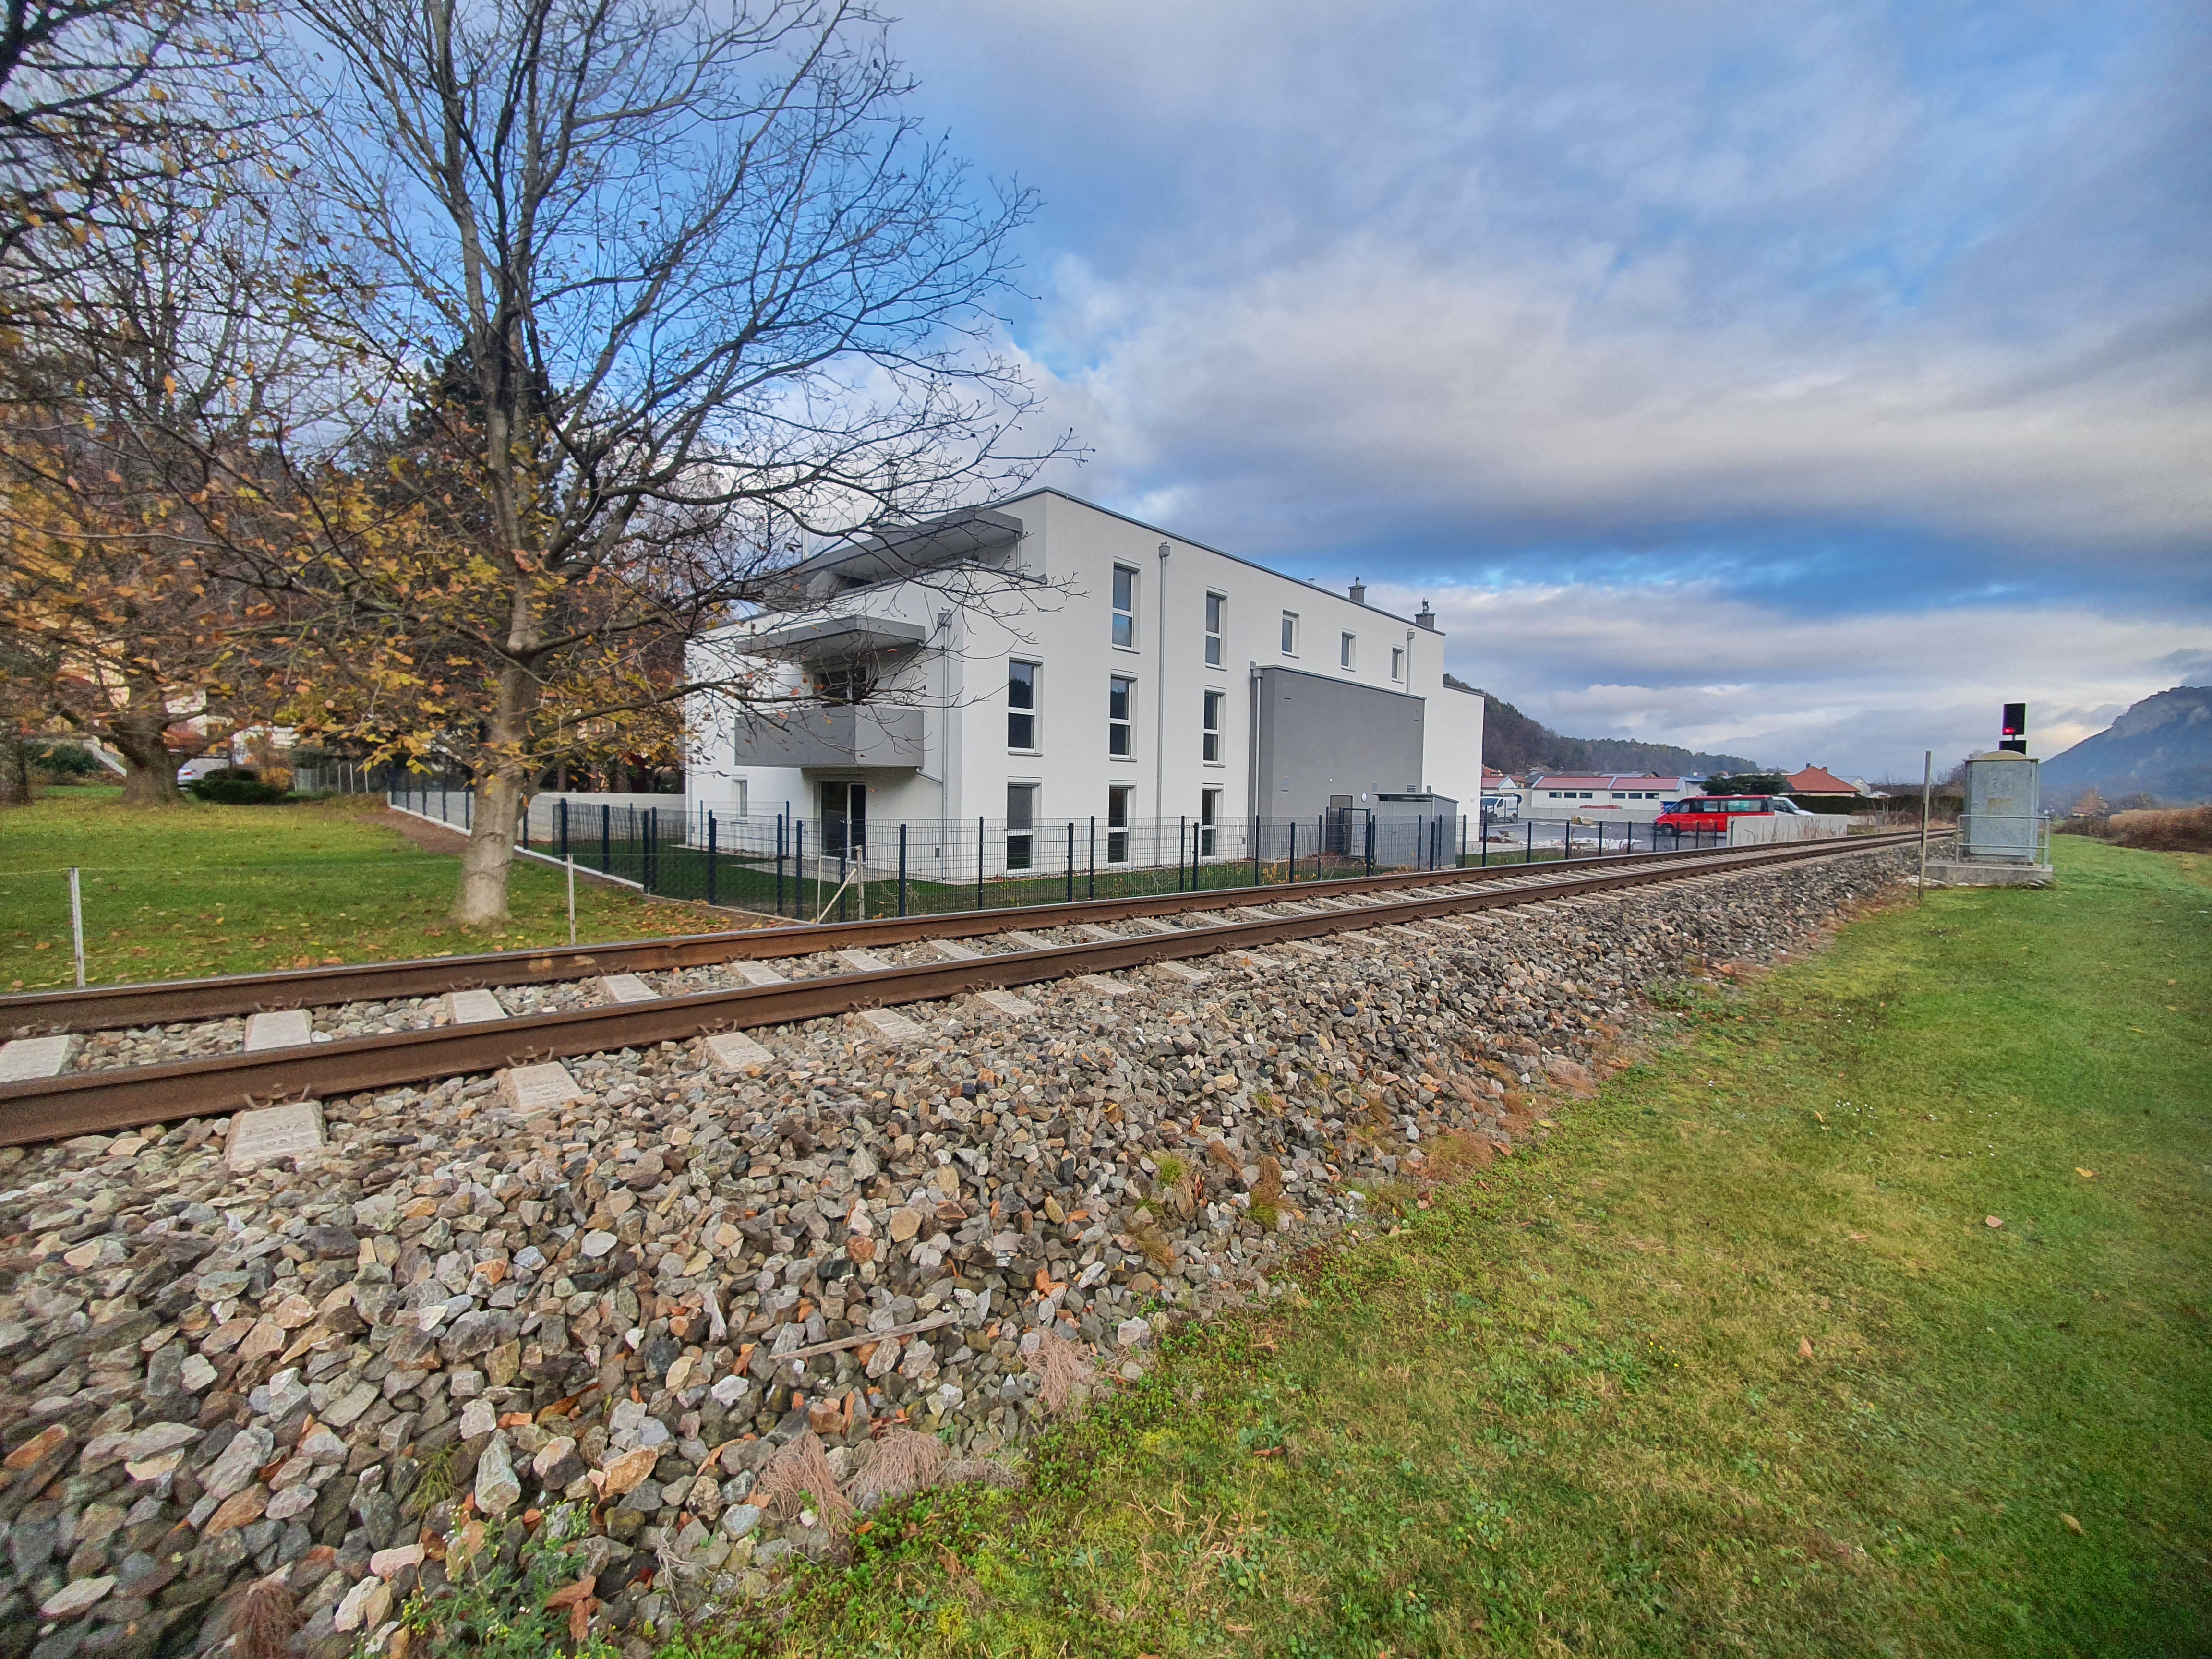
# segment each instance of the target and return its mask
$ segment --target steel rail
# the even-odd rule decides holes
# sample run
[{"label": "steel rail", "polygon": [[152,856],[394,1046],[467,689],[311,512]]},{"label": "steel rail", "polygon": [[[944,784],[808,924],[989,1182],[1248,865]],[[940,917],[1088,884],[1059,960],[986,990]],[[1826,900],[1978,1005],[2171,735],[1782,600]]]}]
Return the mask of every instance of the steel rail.
[{"label": "steel rail", "polygon": [[959,960],[916,964],[474,1024],[112,1071],[82,1072],[0,1087],[0,1145],[27,1144],[236,1110],[283,1099],[335,1096],[744,1029],[782,1024],[891,1005],[909,1004],[1312,937],[1821,858],[1883,851],[1911,837],[1881,837],[1712,853],[1695,859],[1370,904]]},{"label": "steel rail", "polygon": [[[962,939],[1028,927],[1067,926],[1277,902],[1289,893],[1313,896],[1516,878],[1556,867],[1547,863],[1383,875],[825,924],[811,924],[598,945],[404,960],[248,975],[31,993],[0,997],[0,1031],[11,1036],[149,1027],[291,1008],[440,995],[448,991],[548,982],[595,975],[707,966],[735,960],[766,960],[939,938]],[[1603,868],[1653,860],[1671,863],[1723,850],[1710,848],[1555,861],[1558,868]]]}]

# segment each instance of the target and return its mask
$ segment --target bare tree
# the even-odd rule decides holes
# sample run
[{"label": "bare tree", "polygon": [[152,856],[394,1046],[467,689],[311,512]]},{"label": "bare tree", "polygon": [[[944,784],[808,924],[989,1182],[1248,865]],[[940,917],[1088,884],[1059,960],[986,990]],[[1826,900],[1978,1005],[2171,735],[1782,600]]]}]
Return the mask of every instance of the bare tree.
[{"label": "bare tree", "polygon": [[422,569],[385,519],[373,537],[336,518],[314,531],[324,554],[284,579],[355,627],[416,641],[410,693],[437,684],[442,713],[413,740],[469,765],[478,799],[454,919],[472,925],[504,915],[512,827],[538,763],[574,731],[699,693],[668,645],[726,618],[811,537],[913,518],[1004,484],[1036,462],[1006,454],[1031,402],[1015,367],[992,349],[991,302],[1010,277],[1007,238],[1030,207],[1025,192],[981,191],[902,108],[909,82],[887,52],[882,20],[857,5],[688,0],[331,0],[311,13],[337,71],[315,189],[356,226],[380,290],[357,336],[392,343],[391,385],[407,384],[434,457],[400,467],[451,580],[425,604]]},{"label": "bare tree", "polygon": [[13,345],[52,297],[42,286],[53,272],[117,227],[135,192],[198,175],[245,152],[252,123],[250,72],[260,55],[255,35],[262,21],[257,0],[9,0],[0,10],[0,345]]},{"label": "bare tree", "polygon": [[269,537],[288,550],[295,538],[285,516],[270,511],[261,450],[299,416],[288,403],[321,360],[299,326],[300,296],[313,290],[313,268],[264,204],[216,174],[143,181],[68,266],[45,273],[35,349],[21,355],[0,436],[0,684],[18,714],[106,740],[126,760],[125,802],[155,805],[175,802],[177,760],[205,746],[232,718],[258,712],[258,632],[272,614],[270,600],[230,574],[239,550]]}]

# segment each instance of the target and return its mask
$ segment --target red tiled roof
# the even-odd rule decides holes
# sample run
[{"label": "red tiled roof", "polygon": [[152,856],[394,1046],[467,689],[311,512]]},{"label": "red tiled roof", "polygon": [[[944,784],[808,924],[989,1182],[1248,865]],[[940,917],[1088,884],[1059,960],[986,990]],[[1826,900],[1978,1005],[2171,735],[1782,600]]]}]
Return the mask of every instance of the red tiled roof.
[{"label": "red tiled roof", "polygon": [[1856,795],[1857,792],[1849,782],[1837,777],[1824,769],[1808,764],[1804,769],[1789,775],[1786,781],[1790,792],[1798,793]]}]

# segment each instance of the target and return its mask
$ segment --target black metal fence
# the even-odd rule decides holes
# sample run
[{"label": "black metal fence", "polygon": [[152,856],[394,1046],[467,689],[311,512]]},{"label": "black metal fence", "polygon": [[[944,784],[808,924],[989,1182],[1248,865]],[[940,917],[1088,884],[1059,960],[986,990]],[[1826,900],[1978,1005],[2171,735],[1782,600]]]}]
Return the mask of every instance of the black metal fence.
[{"label": "black metal fence", "polygon": [[[1096,818],[1018,823],[994,818],[890,824],[783,813],[739,816],[672,803],[666,808],[558,800],[518,823],[518,843],[528,852],[609,876],[652,894],[808,921],[928,914],[1296,883],[1391,872],[1476,867],[1713,846],[1723,838],[1631,824],[1594,826],[1534,822],[1485,825],[1467,817],[1387,817],[1357,808],[1307,817],[1208,823],[1191,817],[1118,823]],[[391,805],[464,830],[473,827],[473,797],[461,789],[393,790]]]}]

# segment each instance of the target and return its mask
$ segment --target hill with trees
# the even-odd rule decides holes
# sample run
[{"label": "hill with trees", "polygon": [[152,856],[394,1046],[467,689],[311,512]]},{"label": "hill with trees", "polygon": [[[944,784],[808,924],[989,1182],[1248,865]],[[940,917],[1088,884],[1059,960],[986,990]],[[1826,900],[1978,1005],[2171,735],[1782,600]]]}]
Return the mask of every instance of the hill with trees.
[{"label": "hill with trees", "polygon": [[2170,805],[2212,801],[2212,686],[2184,686],[2158,693],[2133,705],[2106,731],[2085,739],[2043,763],[2041,786],[2046,804],[2063,808],[2093,788],[2108,802],[2148,795]]},{"label": "hill with trees", "polygon": [[[1748,774],[1762,770],[1757,763],[1739,755],[1693,750],[1679,745],[1616,738],[1577,738],[1557,733],[1493,695],[1485,691],[1484,762],[1487,766],[1515,775],[1535,769],[1551,772],[1635,773],[1653,772],[1668,775]],[[1476,690],[1447,674],[1445,683],[1464,690]]]}]

